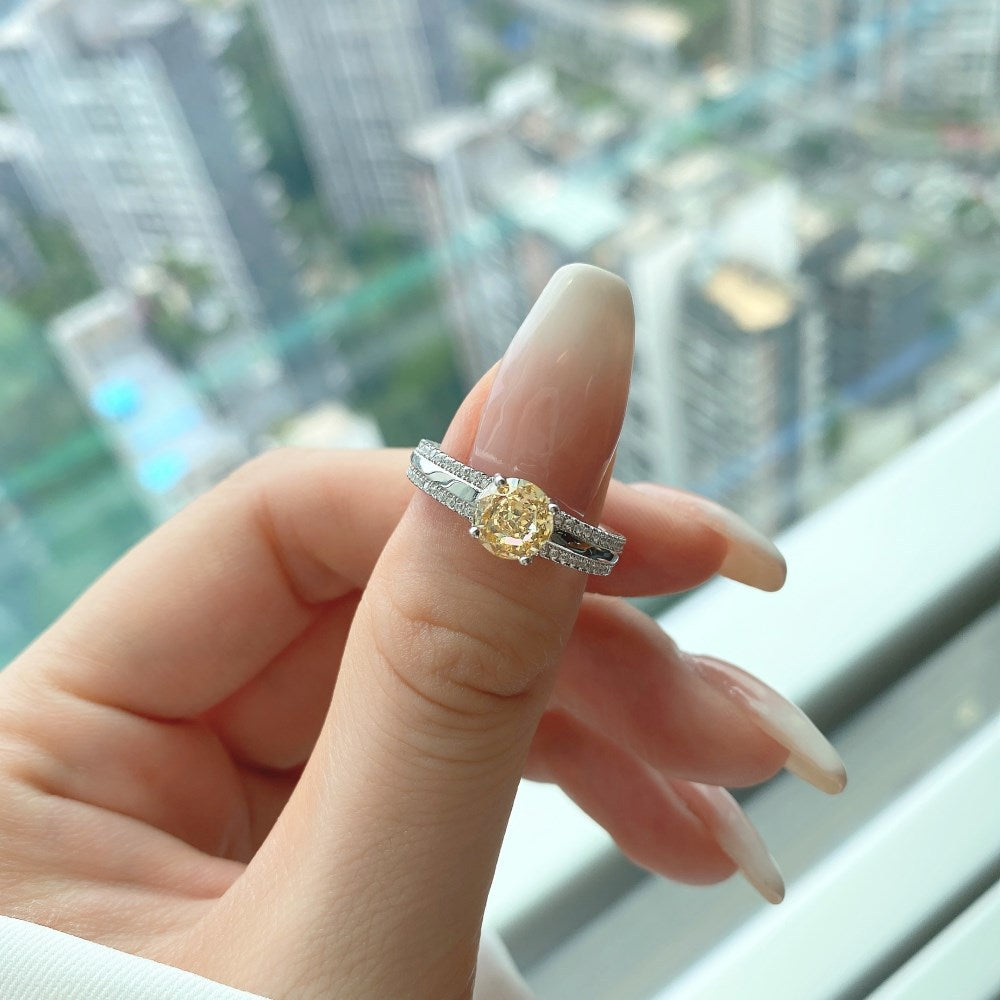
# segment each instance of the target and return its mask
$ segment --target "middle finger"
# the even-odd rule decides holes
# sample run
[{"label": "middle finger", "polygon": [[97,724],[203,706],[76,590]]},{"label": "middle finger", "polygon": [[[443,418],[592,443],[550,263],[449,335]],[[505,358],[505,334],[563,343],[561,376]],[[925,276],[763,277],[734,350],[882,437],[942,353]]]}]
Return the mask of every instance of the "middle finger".
[{"label": "middle finger", "polygon": [[588,594],[572,634],[554,692],[554,703],[636,754],[659,771],[680,778],[717,785],[742,786],[764,781],[784,766],[822,790],[834,794],[847,784],[844,766],[833,747],[798,708],[750,674],[714,658],[683,653],[652,618],[620,599]]}]

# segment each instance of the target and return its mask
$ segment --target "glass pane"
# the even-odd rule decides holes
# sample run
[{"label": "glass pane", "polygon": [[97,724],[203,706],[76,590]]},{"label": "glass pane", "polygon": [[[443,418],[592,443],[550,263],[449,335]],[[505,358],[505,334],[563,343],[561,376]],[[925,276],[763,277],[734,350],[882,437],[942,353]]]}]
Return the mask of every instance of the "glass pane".
[{"label": "glass pane", "polygon": [[710,494],[772,533],[819,506],[996,381],[1000,370],[1000,296],[995,281],[999,233],[1000,6],[993,0],[673,0],[216,0],[174,5],[143,0],[7,1],[0,12],[0,296],[0,662],[14,655],[108,564],[148,530],[254,453],[281,443],[362,448],[439,436],[467,387],[496,360],[554,268],[582,258],[622,274],[633,289],[638,323],[634,387],[617,462],[620,478],[659,480]]}]

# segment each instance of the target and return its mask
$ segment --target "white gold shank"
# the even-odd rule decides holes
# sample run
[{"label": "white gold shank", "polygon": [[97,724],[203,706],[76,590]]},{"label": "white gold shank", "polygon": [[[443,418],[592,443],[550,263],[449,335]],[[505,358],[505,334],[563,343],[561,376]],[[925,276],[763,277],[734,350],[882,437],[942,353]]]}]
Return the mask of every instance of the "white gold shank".
[{"label": "white gold shank", "polygon": [[[504,478],[502,474],[489,475],[465,465],[443,452],[435,442],[424,439],[412,453],[407,475],[412,483],[433,498],[469,520],[473,526],[469,533],[477,537],[475,529],[476,502],[481,492]],[[539,551],[539,555],[572,569],[595,575],[608,575],[616,564],[625,544],[624,536],[599,526],[592,525],[563,511],[553,502],[549,507],[553,512],[554,530],[552,536]]]}]

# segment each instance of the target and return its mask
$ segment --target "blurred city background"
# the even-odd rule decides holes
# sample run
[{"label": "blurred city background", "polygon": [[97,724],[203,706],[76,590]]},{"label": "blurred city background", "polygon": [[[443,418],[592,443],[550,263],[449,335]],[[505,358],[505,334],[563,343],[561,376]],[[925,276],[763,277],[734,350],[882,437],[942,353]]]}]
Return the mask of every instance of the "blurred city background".
[{"label": "blurred city background", "polygon": [[636,373],[618,460],[619,478],[667,481],[717,497],[769,533],[794,523],[1000,379],[1000,0],[98,0],[1,0],[0,30],[0,663],[16,653],[104,568],[153,526],[256,452],[280,444],[356,447],[409,444],[441,434],[466,388],[498,358],[554,268],[583,259],[620,273],[632,286],[637,316]]}]

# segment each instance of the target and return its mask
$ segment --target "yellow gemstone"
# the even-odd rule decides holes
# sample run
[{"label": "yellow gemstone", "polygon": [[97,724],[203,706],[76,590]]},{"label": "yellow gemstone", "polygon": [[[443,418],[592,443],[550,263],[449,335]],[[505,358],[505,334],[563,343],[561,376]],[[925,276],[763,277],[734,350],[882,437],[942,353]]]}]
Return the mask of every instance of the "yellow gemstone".
[{"label": "yellow gemstone", "polygon": [[479,541],[494,555],[507,559],[523,559],[536,556],[554,532],[553,512],[549,508],[549,499],[541,489],[529,481],[511,478],[487,487],[480,495],[476,505],[475,525]]}]

